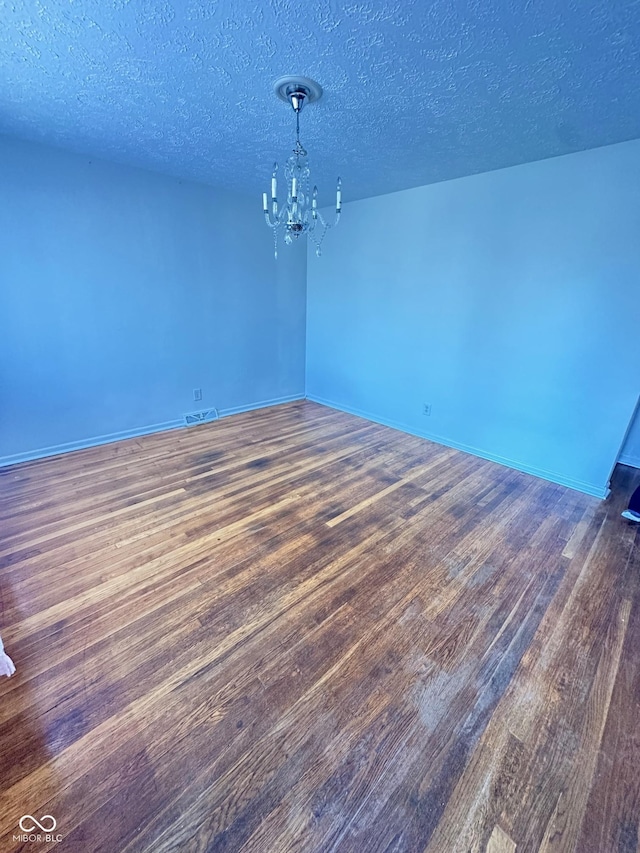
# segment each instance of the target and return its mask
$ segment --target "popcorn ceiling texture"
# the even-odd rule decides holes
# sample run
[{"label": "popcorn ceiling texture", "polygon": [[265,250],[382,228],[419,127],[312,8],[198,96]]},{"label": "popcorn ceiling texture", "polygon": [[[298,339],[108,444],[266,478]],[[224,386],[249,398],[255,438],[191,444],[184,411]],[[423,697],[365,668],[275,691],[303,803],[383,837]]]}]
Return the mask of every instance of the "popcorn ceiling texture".
[{"label": "popcorn ceiling texture", "polygon": [[345,176],[345,201],[640,137],[640,0],[371,0],[367,2],[206,0],[0,0],[0,132],[257,195],[267,187],[272,160],[288,157],[294,134],[293,112],[271,92],[274,79],[293,72],[313,77],[325,88],[325,98],[302,113],[302,134],[324,204],[332,198],[337,174]]}]

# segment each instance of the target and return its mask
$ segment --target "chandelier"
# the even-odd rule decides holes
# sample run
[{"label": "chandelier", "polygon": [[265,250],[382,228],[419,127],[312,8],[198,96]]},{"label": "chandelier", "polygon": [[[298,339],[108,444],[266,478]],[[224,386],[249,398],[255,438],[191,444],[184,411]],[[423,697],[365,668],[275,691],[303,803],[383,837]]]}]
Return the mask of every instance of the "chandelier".
[{"label": "chandelier", "polygon": [[284,177],[286,184],[286,203],[278,202],[278,163],[274,164],[271,182],[271,201],[269,206],[268,194],[263,192],[263,211],[267,226],[274,231],[274,256],[278,258],[278,232],[283,232],[285,244],[290,244],[301,235],[308,234],[316,247],[316,256],[321,256],[321,245],[327,230],[338,224],[341,212],[341,179],[337,178],[335,220],[331,223],[327,222],[318,208],[318,190],[316,185],[310,192],[310,169],[306,151],[300,141],[300,114],[305,104],[317,101],[322,96],[322,88],[313,80],[303,77],[285,77],[275,81],[274,91],[281,99],[290,103],[296,115],[296,144],[284,167]]}]

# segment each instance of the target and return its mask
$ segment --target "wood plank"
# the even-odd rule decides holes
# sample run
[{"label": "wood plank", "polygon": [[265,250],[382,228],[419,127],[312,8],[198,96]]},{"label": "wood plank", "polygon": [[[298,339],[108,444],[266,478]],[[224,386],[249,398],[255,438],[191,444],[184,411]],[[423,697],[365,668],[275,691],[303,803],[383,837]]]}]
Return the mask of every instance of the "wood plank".
[{"label": "wood plank", "polygon": [[513,853],[516,849],[516,845],[502,829],[497,825],[496,825],[489,839],[486,850],[486,853]]},{"label": "wood plank", "polygon": [[539,853],[550,853],[567,849],[577,849],[577,836],[581,826],[594,776],[602,738],[609,711],[613,688],[618,672],[622,650],[631,608],[631,601],[624,600],[616,619],[610,625],[596,673],[587,701],[585,717],[575,762],[580,764],[580,772],[573,775],[566,789],[562,790],[540,846]]}]

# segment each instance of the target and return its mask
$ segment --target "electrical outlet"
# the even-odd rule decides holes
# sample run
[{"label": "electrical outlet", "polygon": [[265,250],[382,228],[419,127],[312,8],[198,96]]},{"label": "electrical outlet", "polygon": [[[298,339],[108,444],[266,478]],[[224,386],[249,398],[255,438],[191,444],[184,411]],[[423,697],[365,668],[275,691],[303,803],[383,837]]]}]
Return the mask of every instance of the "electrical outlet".
[{"label": "electrical outlet", "polygon": [[201,401],[202,399],[202,390],[199,388],[193,390],[193,397],[194,401]]},{"label": "electrical outlet", "polygon": [[426,416],[431,416],[432,411],[432,407],[431,404],[425,403],[423,405],[423,414]]}]

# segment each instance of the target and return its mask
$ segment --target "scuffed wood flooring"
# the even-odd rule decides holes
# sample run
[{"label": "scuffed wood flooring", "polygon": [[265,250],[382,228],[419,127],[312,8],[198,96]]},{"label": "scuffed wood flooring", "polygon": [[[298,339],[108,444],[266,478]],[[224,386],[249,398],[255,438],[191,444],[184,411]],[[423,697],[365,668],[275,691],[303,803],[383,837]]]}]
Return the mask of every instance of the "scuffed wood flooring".
[{"label": "scuffed wood flooring", "polygon": [[[0,684],[0,849],[91,853],[225,851],[340,853],[485,853],[637,853],[640,800],[640,533],[618,516],[640,472],[618,467],[612,496],[605,502],[307,401],[232,417],[213,424],[140,438],[3,469],[0,473],[1,632],[19,673]],[[20,817],[53,815],[61,841],[21,841]]]}]

